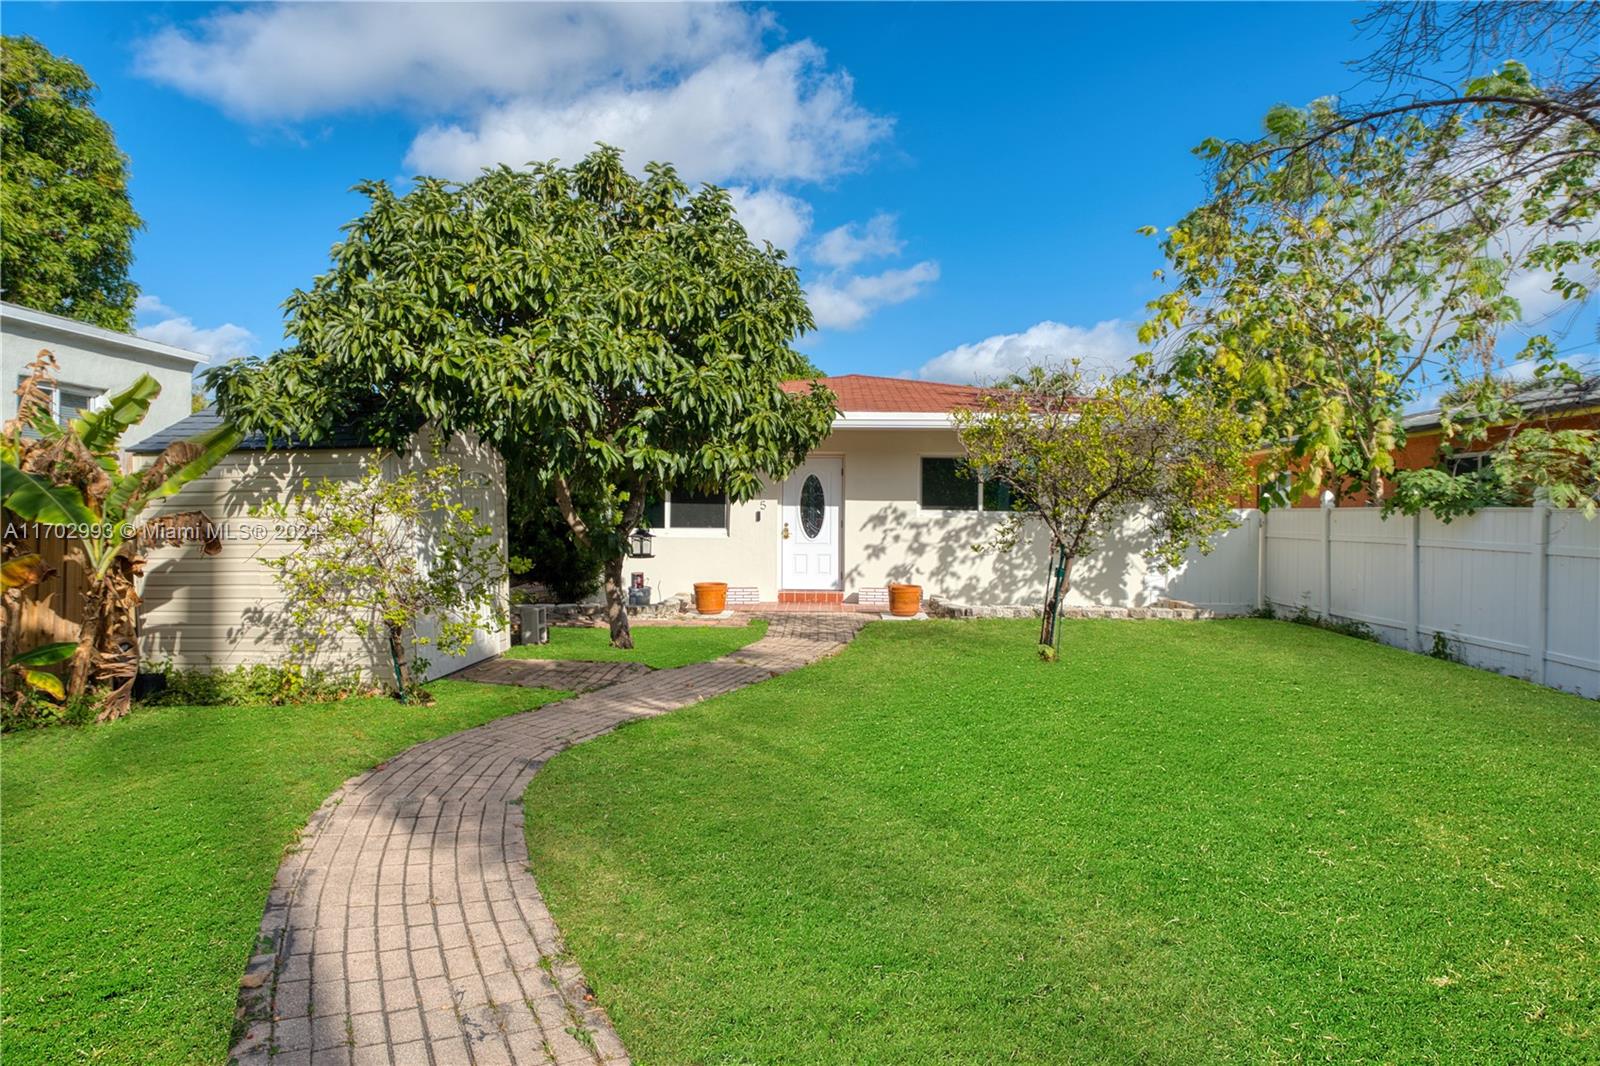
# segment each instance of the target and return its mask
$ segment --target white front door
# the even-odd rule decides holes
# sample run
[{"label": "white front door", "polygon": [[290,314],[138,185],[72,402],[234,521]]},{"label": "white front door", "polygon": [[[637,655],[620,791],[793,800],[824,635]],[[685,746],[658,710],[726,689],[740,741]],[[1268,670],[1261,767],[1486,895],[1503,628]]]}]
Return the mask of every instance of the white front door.
[{"label": "white front door", "polygon": [[782,587],[786,589],[841,590],[840,528],[842,487],[842,457],[809,457],[794,471],[783,486],[781,536]]}]

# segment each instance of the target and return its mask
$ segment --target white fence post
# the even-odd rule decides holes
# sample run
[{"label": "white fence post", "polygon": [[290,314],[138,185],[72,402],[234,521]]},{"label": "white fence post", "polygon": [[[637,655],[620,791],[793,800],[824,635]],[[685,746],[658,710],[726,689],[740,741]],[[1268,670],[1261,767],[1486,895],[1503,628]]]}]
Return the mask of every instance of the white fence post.
[{"label": "white fence post", "polygon": [[1267,521],[1268,513],[1257,508],[1255,515],[1257,531],[1257,557],[1255,607],[1258,612],[1265,608],[1266,598]]},{"label": "white fence post", "polygon": [[1421,517],[1420,512],[1406,517],[1407,541],[1407,640],[1409,649],[1415,652],[1422,652],[1421,623],[1421,601],[1420,529]]},{"label": "white fence post", "polygon": [[1324,496],[1321,506],[1320,541],[1321,551],[1321,606],[1324,619],[1331,620],[1333,616],[1331,601],[1332,579],[1332,552],[1331,527],[1333,511],[1333,502],[1330,494]]},{"label": "white fence post", "polygon": [[1528,641],[1529,679],[1538,684],[1545,683],[1548,636],[1548,609],[1550,508],[1546,500],[1538,499],[1532,509],[1534,578],[1532,582],[1531,630]]}]

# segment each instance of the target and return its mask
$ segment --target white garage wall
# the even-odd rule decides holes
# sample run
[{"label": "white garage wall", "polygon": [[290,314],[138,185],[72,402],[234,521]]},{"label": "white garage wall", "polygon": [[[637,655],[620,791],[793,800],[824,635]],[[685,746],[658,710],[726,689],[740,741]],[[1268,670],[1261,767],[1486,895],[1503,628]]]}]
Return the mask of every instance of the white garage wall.
[{"label": "white garage wall", "polygon": [[[261,560],[284,554],[292,545],[276,537],[255,538],[251,531],[270,529],[270,522],[249,517],[254,507],[306,491],[306,481],[358,477],[371,450],[236,451],[156,511],[202,510],[230,534],[218,556],[207,557],[190,547],[157,549],[150,552],[141,591],[141,657],[148,662],[167,660],[184,669],[224,669],[248,663],[283,663],[293,641],[274,574]],[[475,507],[504,550],[506,535],[506,500],[503,463],[494,449],[457,435],[437,458],[421,433],[407,454],[384,458],[385,467],[394,475],[450,461],[462,466],[461,500]],[[387,651],[377,643],[340,637],[320,646],[312,664],[341,673],[358,672],[387,679],[393,673]],[[510,645],[509,629],[480,632],[466,655],[446,657],[429,644],[419,651],[429,661],[428,678],[438,677],[504,651]],[[434,626],[425,619],[418,633],[432,637]]]}]

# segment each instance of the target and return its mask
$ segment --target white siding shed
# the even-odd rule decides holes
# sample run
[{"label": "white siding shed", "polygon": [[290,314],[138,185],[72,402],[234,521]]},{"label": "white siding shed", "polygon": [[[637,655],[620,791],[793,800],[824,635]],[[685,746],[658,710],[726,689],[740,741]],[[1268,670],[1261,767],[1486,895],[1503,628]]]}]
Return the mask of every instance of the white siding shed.
[{"label": "white siding shed", "polygon": [[[292,643],[275,574],[261,560],[284,554],[293,545],[278,535],[271,520],[252,518],[251,510],[266,502],[300,494],[321,478],[358,478],[374,450],[347,433],[321,447],[283,446],[268,450],[260,436],[250,438],[208,473],[162,504],[161,511],[203,510],[223,531],[222,553],[209,557],[184,549],[155,549],[149,554],[142,586],[141,657],[147,663],[167,661],[182,669],[225,669],[244,664],[283,662]],[[454,435],[436,454],[432,432],[424,428],[404,453],[384,456],[384,467],[397,474],[448,462],[461,466],[460,500],[473,507],[504,550],[507,535],[504,463],[496,450],[468,436]],[[348,638],[320,648],[313,665],[344,673],[355,672],[386,678],[390,669],[387,652],[377,643]],[[504,652],[510,645],[509,628],[480,632],[466,655],[446,657],[430,645],[419,650],[429,662],[426,678],[439,677]],[[134,446],[135,461],[147,462],[168,443],[219,424],[217,414],[209,408]]]}]

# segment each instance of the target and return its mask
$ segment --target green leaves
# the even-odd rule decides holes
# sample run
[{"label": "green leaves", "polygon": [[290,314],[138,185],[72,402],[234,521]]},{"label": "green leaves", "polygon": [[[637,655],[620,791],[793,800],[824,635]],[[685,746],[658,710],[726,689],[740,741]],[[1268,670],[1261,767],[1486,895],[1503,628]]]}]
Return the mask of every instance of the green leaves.
[{"label": "green leaves", "polygon": [[641,179],[627,170],[618,149],[603,147],[571,167],[539,163],[521,171],[500,166],[465,184],[425,178],[403,196],[378,181],[361,186],[368,208],[347,227],[326,273],[285,302],[294,346],[265,361],[233,362],[206,375],[223,411],[243,429],[316,441],[338,427],[356,427],[377,443],[400,447],[425,420],[443,431],[470,430],[499,449],[512,467],[535,474],[533,493],[547,493],[558,480],[569,488],[578,520],[593,536],[617,544],[630,529],[630,505],[647,494],[677,488],[726,490],[736,500],[755,494],[764,476],[780,477],[831,431],[835,401],[827,391],[791,396],[781,383],[815,375],[793,343],[814,324],[796,273],[779,250],[750,242],[725,191],[708,185],[691,191],[668,164],[651,163]]},{"label": "green leaves", "polygon": [[42,645],[29,651],[12,656],[9,664],[19,667],[30,667],[54,665],[64,662],[72,657],[77,647],[76,642],[65,641]]},{"label": "green leaves", "polygon": [[0,463],[0,494],[7,508],[26,521],[55,526],[95,526],[100,519],[86,504],[82,493],[74,485],[59,485],[21,470],[9,463]]},{"label": "green leaves", "polygon": [[955,419],[969,463],[1029,502],[1029,510],[1012,512],[984,547],[1011,550],[1027,523],[1042,522],[1070,559],[1091,553],[1118,524],[1139,510],[1152,515],[1146,555],[1164,565],[1176,565],[1188,548],[1208,546],[1211,536],[1232,524],[1231,509],[1242,482],[1250,439],[1247,423],[1203,397],[1167,395],[1148,376],[1128,374],[1101,381],[1086,380],[1074,369],[1065,373],[1036,366],[1014,377],[978,410],[957,412]]},{"label": "green leaves", "polygon": [[1600,216],[1600,133],[1582,123],[1552,118],[1547,141],[1527,133],[1529,116],[1551,103],[1515,63],[1466,87],[1469,96],[1499,96],[1498,104],[1417,111],[1386,124],[1352,121],[1332,99],[1268,112],[1265,138],[1245,145],[1206,141],[1201,153],[1217,160],[1212,196],[1170,230],[1162,248],[1172,266],[1173,289],[1150,303],[1140,342],[1155,345],[1170,383],[1230,407],[1260,432],[1263,478],[1290,475],[1289,500],[1325,487],[1380,499],[1392,489],[1393,450],[1403,442],[1398,416],[1430,386],[1514,360],[1495,351],[1499,333],[1522,315],[1510,283],[1534,268],[1552,273],[1551,291],[1580,299],[1600,261],[1600,240],[1574,239],[1573,220]]},{"label": "green leaves", "polygon": [[103,452],[114,448],[126,429],[141,422],[161,390],[159,383],[150,374],[141,374],[134,384],[110,397],[99,411],[86,411],[70,423],[70,431],[77,435],[87,449],[92,452]]},{"label": "green leaves", "polygon": [[137,287],[128,279],[133,235],[143,225],[129,201],[127,162],[117,146],[110,126],[91,109],[95,86],[80,66],[52,54],[32,38],[7,35],[0,60],[0,299],[116,330],[130,330]]},{"label": "green leaves", "polygon": [[175,495],[187,484],[208,472],[240,443],[243,435],[231,424],[224,424],[168,446],[149,466],[120,476],[104,502],[103,511],[106,522],[131,523],[154,501]]},{"label": "green leaves", "polygon": [[[463,653],[479,630],[505,626],[502,592],[506,574],[500,546],[472,509],[453,501],[464,485],[463,468],[450,462],[397,474],[385,469],[382,455],[373,454],[358,481],[321,479],[289,502],[264,504],[258,513],[293,523],[300,532],[296,546],[284,555],[262,561],[273,570],[283,591],[296,654],[309,657],[329,638],[345,633],[387,642],[396,657],[396,669],[404,676],[408,646],[432,642],[449,655]],[[432,619],[434,635],[418,634],[417,624],[424,615]]]}]

